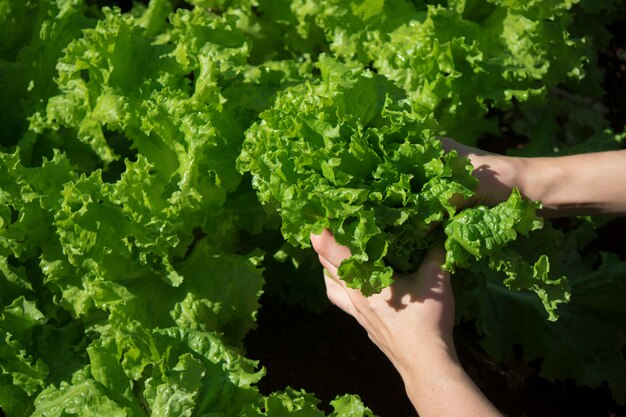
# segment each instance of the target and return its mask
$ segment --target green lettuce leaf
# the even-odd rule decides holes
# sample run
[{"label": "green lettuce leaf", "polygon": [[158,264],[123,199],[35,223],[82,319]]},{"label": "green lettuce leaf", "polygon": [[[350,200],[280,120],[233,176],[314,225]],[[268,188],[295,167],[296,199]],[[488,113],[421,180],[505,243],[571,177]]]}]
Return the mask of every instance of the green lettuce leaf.
[{"label": "green lettuce leaf", "polygon": [[352,287],[358,288],[366,294],[377,292],[391,283],[393,271],[410,271],[416,269],[424,249],[434,245],[441,236],[431,232],[436,223],[443,223],[445,235],[446,269],[468,268],[477,260],[488,257],[492,269],[506,272],[505,284],[514,290],[533,289],[543,301],[551,320],[556,320],[556,306],[568,300],[566,278],[554,279],[548,276],[549,262],[545,255],[529,264],[508,245],[518,238],[542,227],[543,223],[535,214],[538,204],[524,201],[516,190],[506,202],[492,208],[481,206],[458,211],[450,202],[456,195],[469,196],[475,184],[467,162],[452,152],[444,155],[439,142],[433,135],[432,120],[418,119],[403,93],[386,79],[354,65],[345,65],[322,55],[318,64],[323,80],[307,82],[291,87],[280,93],[274,106],[261,114],[262,121],[248,129],[238,165],[241,170],[250,171],[261,200],[278,211],[283,221],[281,230],[288,242],[309,247],[309,235],[328,227],[339,243],[349,246],[352,255],[339,266],[339,274]]},{"label": "green lettuce leaf", "polygon": [[[450,199],[470,195],[475,186],[468,162],[454,153],[444,155],[436,135],[445,133],[472,144],[485,132],[499,136],[506,128],[534,140],[524,152],[539,154],[616,148],[623,135],[613,133],[599,110],[576,94],[601,95],[596,54],[608,41],[607,23],[619,15],[618,2],[473,0],[442,2],[378,1],[205,0],[136,2],[125,14],[110,1],[58,0],[22,1],[0,0],[0,298],[0,407],[7,416],[105,415],[142,416],[324,415],[313,395],[293,389],[262,396],[255,387],[264,371],[243,355],[242,337],[253,327],[266,274],[274,274],[281,260],[290,262],[281,279],[320,273],[309,268],[314,253],[288,248],[277,229],[293,244],[308,247],[310,234],[329,227],[354,255],[340,266],[340,274],[368,294],[392,283],[392,269],[409,272],[419,264],[424,249],[446,243],[449,269],[465,270],[467,290],[456,293],[461,312],[477,319],[486,347],[496,358],[508,358],[514,344],[521,344],[528,359],[542,358],[546,378],[570,378],[595,386],[605,381],[623,401],[623,321],[620,306],[622,263],[607,253],[595,270],[592,259],[580,258],[577,250],[554,250],[564,242],[534,216],[536,204],[522,201],[515,192],[501,207],[458,210]],[[373,415],[355,396],[336,398],[332,415]],[[313,305],[306,285],[293,284],[292,289]],[[558,309],[561,321],[545,322],[545,310],[553,320]],[[554,134],[557,122],[564,124],[564,134]],[[560,278],[573,277],[571,288]]]},{"label": "green lettuce leaf", "polygon": [[560,304],[569,301],[569,288],[565,277],[555,279],[549,276],[550,264],[547,255],[541,255],[532,265],[525,261],[523,256],[507,246],[521,236],[529,236],[530,232],[540,229],[543,225],[543,220],[534,213],[539,204],[524,201],[518,190],[514,190],[509,199],[491,209],[482,206],[465,209],[457,215],[446,221],[445,230],[447,237],[445,244],[446,256],[445,268],[452,270],[457,266],[469,268],[473,261],[487,258],[491,269],[504,272],[507,276],[503,283],[510,289],[518,291],[523,290],[532,290],[539,296],[551,321],[557,320],[556,308]]},{"label": "green lettuce leaf", "polygon": [[238,164],[240,170],[251,172],[260,200],[277,209],[283,220],[282,233],[289,242],[309,247],[309,235],[327,228],[332,230],[338,242],[349,246],[353,256],[340,265],[340,273],[349,284],[370,295],[391,283],[392,270],[383,260],[388,253],[390,237],[406,228],[417,233],[403,244],[395,240],[390,258],[397,269],[410,269],[416,265],[415,251],[402,251],[402,245],[419,250],[429,247],[434,239],[426,233],[431,223],[443,220],[445,216],[456,212],[449,200],[454,194],[469,195],[475,182],[470,175],[468,165],[453,153],[444,157],[439,141],[432,136],[429,122],[414,118],[402,92],[384,78],[355,66],[347,66],[323,56],[318,64],[322,74],[322,81],[299,84],[280,93],[273,108],[262,113],[262,121],[248,129]]}]

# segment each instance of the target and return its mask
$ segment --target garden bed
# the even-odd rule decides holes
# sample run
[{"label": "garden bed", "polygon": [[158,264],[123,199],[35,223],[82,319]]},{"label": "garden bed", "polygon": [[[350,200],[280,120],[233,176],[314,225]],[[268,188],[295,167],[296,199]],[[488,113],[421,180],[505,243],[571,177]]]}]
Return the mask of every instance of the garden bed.
[{"label": "garden bed", "polygon": [[[287,304],[270,295],[262,297],[262,306],[258,319],[258,328],[247,336],[246,345],[249,357],[260,360],[268,371],[259,386],[262,391],[270,393],[287,385],[313,392],[326,404],[339,393],[347,392],[360,395],[364,402],[380,417],[412,416],[416,414],[405,393],[401,379],[384,355],[373,345],[363,330],[354,320],[330,304],[323,313],[315,313],[301,307]],[[460,357],[466,370],[491,401],[507,416],[516,417],[531,416],[535,417],[580,416],[617,417],[626,416],[626,406],[620,406],[614,402],[606,385],[595,389],[577,386],[572,380],[561,382],[550,382],[538,376],[538,363],[525,364],[521,361],[505,363],[494,362],[480,347],[473,323],[463,323],[456,328],[455,336]],[[623,21],[611,27],[614,37],[607,52],[598,57],[605,74],[605,89],[607,93],[604,101],[613,130],[621,131],[626,121],[626,41]],[[626,247],[623,240],[626,235],[626,219],[614,219],[597,231],[598,237],[585,250],[589,252],[608,251],[616,253],[622,260],[626,260]],[[491,147],[502,146],[494,142]]]}]

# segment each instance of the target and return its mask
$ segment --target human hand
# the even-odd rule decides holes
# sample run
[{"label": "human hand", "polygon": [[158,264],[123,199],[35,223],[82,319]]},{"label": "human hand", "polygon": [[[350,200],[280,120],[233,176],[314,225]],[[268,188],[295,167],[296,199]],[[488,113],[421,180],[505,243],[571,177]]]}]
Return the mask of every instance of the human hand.
[{"label": "human hand", "polygon": [[343,260],[352,255],[347,247],[339,245],[328,230],[324,230],[321,235],[311,235],[311,241],[325,270],[325,280],[327,295],[331,302],[356,319],[364,328],[373,342],[383,351],[403,377],[409,377],[419,362],[426,359],[431,360],[434,354],[444,354],[456,361],[456,356],[452,336],[454,321],[454,302],[449,274],[441,270],[440,266],[444,261],[444,252],[440,250],[432,250],[427,253],[421,266],[417,273],[398,277],[393,285],[370,297],[363,296],[359,290],[350,288],[346,284],[337,274],[337,269]]},{"label": "human hand", "polygon": [[465,207],[479,205],[495,206],[509,197],[514,187],[518,188],[523,196],[525,191],[524,183],[525,163],[524,159],[499,155],[465,145],[445,137],[440,137],[443,147],[446,152],[454,150],[461,156],[468,158],[474,167],[472,175],[479,181],[475,194],[471,198],[466,200],[460,196],[452,202],[459,207]]},{"label": "human hand", "polygon": [[324,277],[329,300],[352,316],[363,326],[371,340],[382,350],[402,376],[408,396],[421,417],[439,416],[494,417],[502,416],[485,397],[463,370],[456,355],[452,335],[454,320],[454,301],[449,275],[440,268],[444,258],[443,250],[429,250],[416,274],[398,277],[393,285],[370,297],[364,297],[359,290],[348,288],[346,284],[337,274],[337,270],[342,261],[352,255],[347,247],[339,245],[327,229],[319,235],[311,235],[311,241],[325,270]]},{"label": "human hand", "polygon": [[532,201],[541,201],[542,207],[537,214],[549,218],[578,215],[626,215],[626,188],[622,186],[626,180],[626,150],[619,150],[554,157],[534,157],[530,158],[510,157],[487,152],[461,144],[449,138],[440,138],[445,151],[456,150],[459,155],[467,157],[474,167],[473,176],[480,181],[474,196],[466,200],[460,196],[451,202],[461,208],[481,204],[493,206],[507,199],[513,188],[517,188],[523,197]]}]

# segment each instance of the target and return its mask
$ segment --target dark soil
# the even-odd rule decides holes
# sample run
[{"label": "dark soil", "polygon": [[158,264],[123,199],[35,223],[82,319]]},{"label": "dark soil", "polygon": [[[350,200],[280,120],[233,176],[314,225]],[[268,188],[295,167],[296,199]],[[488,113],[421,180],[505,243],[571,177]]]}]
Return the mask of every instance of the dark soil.
[{"label": "dark soil", "polygon": [[267,375],[260,381],[259,388],[265,393],[281,390],[288,386],[314,393],[325,403],[320,407],[331,412],[328,404],[336,395],[345,393],[358,394],[371,409],[380,416],[415,416],[416,412],[408,400],[400,377],[387,359],[369,339],[366,333],[351,316],[330,305],[326,311],[320,314],[312,313],[296,306],[292,306],[264,296],[258,319],[258,329],[247,336],[245,342],[248,357],[259,360],[266,367]]},{"label": "dark soil", "polygon": [[608,117],[611,123],[611,127],[617,132],[622,131],[626,124],[626,94],[624,94],[626,83],[626,21],[619,21],[610,28],[613,38],[608,49],[605,53],[600,54],[598,62],[600,67],[604,69],[604,89],[606,93],[603,101],[608,110]]},{"label": "dark soil", "polygon": [[[259,360],[266,368],[267,373],[258,386],[266,394],[289,386],[315,393],[322,401],[321,408],[330,411],[329,403],[336,395],[346,393],[357,394],[374,413],[381,417],[408,417],[417,415],[406,395],[401,379],[385,356],[377,349],[354,319],[333,306],[321,314],[308,312],[296,306],[290,306],[275,299],[264,297],[258,320],[259,328],[248,335],[245,341],[248,357]],[[578,387],[571,381],[552,383],[538,377],[533,366],[520,363],[509,363],[504,366],[493,362],[480,348],[473,324],[465,323],[456,327],[455,334],[459,355],[465,369],[480,388],[502,413],[511,417],[560,417],[626,417],[626,407],[620,407],[613,402],[607,388],[594,389]]]}]

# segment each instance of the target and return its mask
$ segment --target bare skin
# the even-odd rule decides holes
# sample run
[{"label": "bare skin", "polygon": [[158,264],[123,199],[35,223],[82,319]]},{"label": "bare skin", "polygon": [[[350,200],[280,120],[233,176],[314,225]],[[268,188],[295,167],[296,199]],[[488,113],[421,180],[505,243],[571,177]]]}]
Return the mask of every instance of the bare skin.
[{"label": "bare skin", "polygon": [[320,235],[311,235],[311,241],[325,270],[325,280],[328,298],[337,306],[352,316],[364,327],[372,341],[382,350],[402,376],[408,396],[420,416],[475,416],[488,417],[501,415],[484,396],[463,370],[457,357],[452,336],[454,321],[454,303],[449,274],[441,270],[440,266],[443,262],[443,250],[432,250],[428,252],[419,271],[409,276],[397,277],[395,284],[376,295],[365,297],[358,290],[349,288],[337,275],[337,269],[342,260],[350,256],[349,249],[336,243],[331,233],[326,230]]},{"label": "bare skin", "polygon": [[[337,269],[342,260],[350,256],[349,249],[336,243],[331,233],[326,230],[320,235],[311,235],[311,241],[325,270],[325,283],[329,300],[355,318],[364,328],[373,342],[384,352],[403,378],[408,396],[420,416],[475,416],[488,417],[501,415],[485,397],[463,370],[457,358],[452,336],[454,320],[454,301],[449,275],[439,268],[445,258],[442,250],[434,249],[428,252],[419,271],[409,276],[398,277],[392,286],[373,296],[365,297],[358,290],[349,288],[337,275]],[[475,194],[470,200],[457,199],[454,203],[460,206],[486,205],[493,206],[507,199],[513,188],[518,188],[526,199],[542,202],[541,215],[545,217],[559,217],[575,215],[626,215],[626,150],[549,158],[517,158],[498,155],[460,144],[449,138],[441,138],[445,150],[457,150],[460,155],[468,157],[474,168],[473,175],[480,181]]]},{"label": "bare skin", "polygon": [[514,187],[519,189],[522,195],[530,200],[543,202],[540,214],[545,217],[561,217],[577,215],[626,215],[626,150],[591,153],[559,157],[529,158],[509,157],[490,153],[460,144],[449,138],[442,138],[444,149],[457,151],[460,155],[468,157],[474,167],[473,175],[480,181],[475,195],[471,200],[460,203],[465,206],[480,204],[492,206],[506,199]]}]

